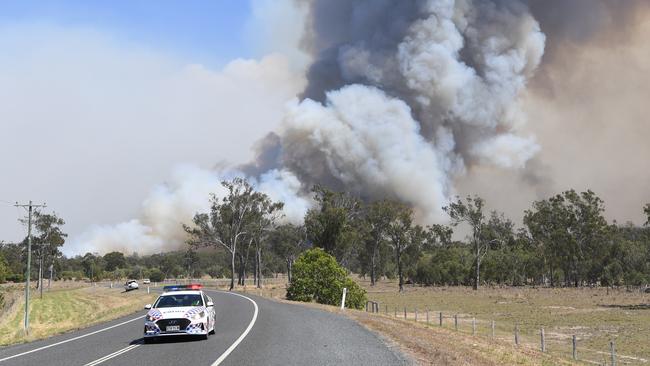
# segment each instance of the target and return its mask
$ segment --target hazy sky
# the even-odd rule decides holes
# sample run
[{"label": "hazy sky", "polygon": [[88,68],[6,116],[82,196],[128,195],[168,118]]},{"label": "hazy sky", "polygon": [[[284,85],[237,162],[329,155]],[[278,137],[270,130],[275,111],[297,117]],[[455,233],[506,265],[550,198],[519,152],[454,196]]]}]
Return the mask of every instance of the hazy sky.
[{"label": "hazy sky", "polygon": [[[250,145],[272,129],[281,116],[284,103],[301,89],[301,73],[292,71],[298,61],[289,58],[291,51],[275,54],[267,27],[276,27],[275,38],[284,32],[291,38],[295,24],[275,25],[265,21],[271,1],[112,1],[21,1],[0,1],[0,165],[2,172],[0,183],[0,240],[15,241],[24,237],[25,228],[16,221],[23,212],[9,204],[15,201],[47,202],[49,211],[54,210],[68,222],[65,229],[73,238],[93,224],[113,224],[127,220],[137,215],[143,200],[152,189],[172,177],[176,167],[189,164],[211,169],[215,164],[244,162],[250,159]],[[284,2],[273,2],[272,11],[282,11]]]}]

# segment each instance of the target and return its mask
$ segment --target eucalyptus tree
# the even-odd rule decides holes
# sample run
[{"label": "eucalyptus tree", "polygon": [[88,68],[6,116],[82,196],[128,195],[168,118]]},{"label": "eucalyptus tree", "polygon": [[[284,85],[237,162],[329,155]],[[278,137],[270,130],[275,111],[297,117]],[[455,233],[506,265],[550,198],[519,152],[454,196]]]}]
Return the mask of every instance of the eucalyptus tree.
[{"label": "eucalyptus tree", "polygon": [[646,214],[647,218],[647,220],[644,225],[646,225],[646,226],[650,225],[650,203],[649,203],[644,206],[644,213]]},{"label": "eucalyptus tree", "polygon": [[292,283],[292,273],[293,265],[300,254],[308,248],[308,244],[305,229],[302,225],[284,224],[279,226],[273,231],[271,232],[269,237],[272,249],[276,254],[282,258],[286,265],[288,282]]},{"label": "eucalyptus tree", "polygon": [[238,253],[238,246],[249,234],[250,225],[257,215],[255,211],[259,201],[263,198],[263,194],[255,191],[252,185],[246,180],[242,178],[235,178],[230,181],[224,181],[220,183],[227,189],[226,197],[220,198],[213,194],[209,195],[211,205],[209,213],[198,213],[194,216],[192,225],[182,225],[188,236],[188,244],[193,247],[221,247],[227,250],[230,255],[230,269],[231,275],[230,290],[234,289],[235,269],[235,260]]},{"label": "eucalyptus tree", "polygon": [[320,186],[315,186],[313,189],[316,206],[308,211],[304,220],[307,236],[314,246],[323,248],[326,252],[334,256],[339,263],[345,263],[353,245],[359,241],[358,231],[358,221],[361,211],[361,204],[360,200],[345,192],[336,192]]},{"label": "eucalyptus tree", "polygon": [[483,232],[485,225],[485,217],[483,210],[485,203],[483,199],[477,196],[467,196],[464,202],[460,197],[456,197],[456,201],[451,203],[442,209],[451,217],[451,225],[455,227],[462,223],[467,224],[471,230],[470,242],[473,248],[474,256],[474,274],[473,289],[478,290],[480,283],[480,269],[481,261],[485,254],[489,245],[489,241],[486,241]]},{"label": "eucalyptus tree", "polygon": [[387,237],[388,227],[392,219],[394,204],[389,201],[384,200],[372,202],[365,207],[363,221],[366,233],[365,237],[366,247],[368,253],[369,267],[371,286],[374,286],[377,280],[377,270],[380,252],[383,246],[387,245]]},{"label": "eucalyptus tree", "polygon": [[50,280],[51,282],[54,261],[62,255],[60,249],[65,242],[67,234],[63,232],[61,227],[65,225],[65,221],[54,213],[50,214],[45,214],[35,210],[33,221],[34,230],[36,235],[33,236],[33,251],[38,262],[38,286],[42,295],[44,265],[49,263],[50,271]]},{"label": "eucalyptus tree", "polygon": [[390,219],[386,227],[386,231],[388,238],[388,242],[393,250],[395,256],[398,276],[399,280],[399,291],[402,292],[404,283],[404,265],[403,256],[407,249],[416,242],[417,236],[423,232],[422,228],[416,229],[413,228],[413,213],[412,208],[404,204],[397,202],[391,202],[387,209]]},{"label": "eucalyptus tree", "polygon": [[263,248],[268,242],[270,234],[275,228],[279,219],[283,216],[282,211],[284,204],[281,202],[273,202],[268,196],[261,194],[256,201],[256,206],[253,211],[255,214],[250,223],[248,228],[251,241],[254,244],[255,254],[254,277],[257,288],[261,288],[262,269],[262,252]]}]

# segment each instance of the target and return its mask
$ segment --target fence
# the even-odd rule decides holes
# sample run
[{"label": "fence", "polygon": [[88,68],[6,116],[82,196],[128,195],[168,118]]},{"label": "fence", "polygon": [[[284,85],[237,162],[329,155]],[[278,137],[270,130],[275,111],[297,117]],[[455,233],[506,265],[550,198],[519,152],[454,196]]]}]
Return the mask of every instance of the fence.
[{"label": "fence", "polygon": [[548,332],[542,327],[532,332],[529,328],[524,331],[519,323],[508,323],[491,320],[478,319],[466,314],[441,311],[435,311],[429,308],[421,309],[415,308],[382,306],[378,302],[368,301],[366,305],[366,311],[400,319],[410,320],[433,327],[441,327],[476,336],[481,336],[501,341],[511,342],[518,347],[525,347],[563,358],[576,360],[584,363],[598,365],[649,365],[650,361],[644,358],[630,355],[618,354],[616,347],[616,340],[611,340],[608,345],[603,345],[605,349],[597,350],[580,346],[582,339],[579,335]]}]

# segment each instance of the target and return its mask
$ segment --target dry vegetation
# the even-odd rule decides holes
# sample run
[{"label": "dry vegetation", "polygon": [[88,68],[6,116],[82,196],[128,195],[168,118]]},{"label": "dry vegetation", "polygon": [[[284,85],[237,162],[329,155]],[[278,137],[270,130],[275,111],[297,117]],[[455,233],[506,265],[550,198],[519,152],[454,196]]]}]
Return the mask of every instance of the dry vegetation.
[{"label": "dry vegetation", "polygon": [[[347,310],[342,312],[336,307],[322,305],[313,303],[309,304],[299,303],[307,306],[316,307],[324,310],[343,314],[357,321],[369,329],[381,335],[388,343],[396,345],[418,365],[546,365],[573,364],[568,360],[548,354],[546,355],[528,348],[517,348],[509,342],[480,336],[475,337],[464,333],[458,333],[447,328],[440,328],[433,326],[427,326],[425,322],[414,323],[412,317],[408,321],[383,314],[371,314],[361,311]],[[257,289],[253,287],[239,288],[238,291],[274,299],[278,301],[288,301],[284,299],[286,287],[282,284],[265,285],[263,289]]]},{"label": "dry vegetation", "polygon": [[156,295],[148,294],[144,291],[133,291],[126,293],[121,289],[117,288],[111,289],[103,287],[85,287],[81,288],[59,288],[44,292],[43,298],[40,299],[37,292],[32,293],[30,325],[30,334],[26,338],[23,332],[23,298],[19,292],[14,291],[12,295],[16,300],[10,305],[4,308],[0,322],[0,345],[5,345],[45,338],[55,334],[86,327],[91,325],[116,318],[141,310],[144,305],[154,299]]},{"label": "dry vegetation", "polygon": [[443,325],[448,329],[454,329],[453,315],[458,313],[460,332],[472,333],[472,318],[477,318],[477,334],[486,338],[491,337],[491,320],[495,321],[497,338],[510,342],[514,341],[514,323],[519,324],[521,342],[531,349],[539,349],[541,327],[545,328],[548,353],[570,358],[571,354],[571,337],[576,334],[578,341],[578,355],[580,359],[601,363],[609,361],[609,341],[614,340],[619,357],[618,364],[648,364],[650,359],[650,349],[648,341],[650,337],[650,295],[638,292],[628,292],[624,289],[610,290],[603,288],[564,288],[560,289],[540,288],[482,288],[478,292],[462,287],[407,287],[404,293],[398,294],[396,282],[388,281],[380,282],[376,287],[370,287],[368,281],[358,280],[368,291],[368,298],[379,303],[380,311],[385,314],[387,305],[390,318],[395,316],[395,308],[398,316],[403,319],[405,306],[407,310],[407,318],[413,321],[415,317],[415,308],[419,309],[419,322],[426,322],[426,309],[430,309],[430,320],[433,327],[437,327],[439,312],[443,312]]}]

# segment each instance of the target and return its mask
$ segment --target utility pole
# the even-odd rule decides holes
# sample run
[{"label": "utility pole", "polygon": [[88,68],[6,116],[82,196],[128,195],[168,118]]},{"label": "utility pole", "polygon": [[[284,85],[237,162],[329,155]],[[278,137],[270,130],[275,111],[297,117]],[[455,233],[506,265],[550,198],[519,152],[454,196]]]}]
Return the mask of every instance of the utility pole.
[{"label": "utility pole", "polygon": [[24,330],[27,335],[29,332],[29,309],[30,287],[31,256],[31,244],[32,240],[31,229],[33,208],[46,207],[46,204],[38,205],[33,205],[31,199],[28,204],[20,204],[16,202],[15,206],[18,207],[28,208],[28,237],[27,260],[26,278],[25,293],[25,303],[24,326]]}]

